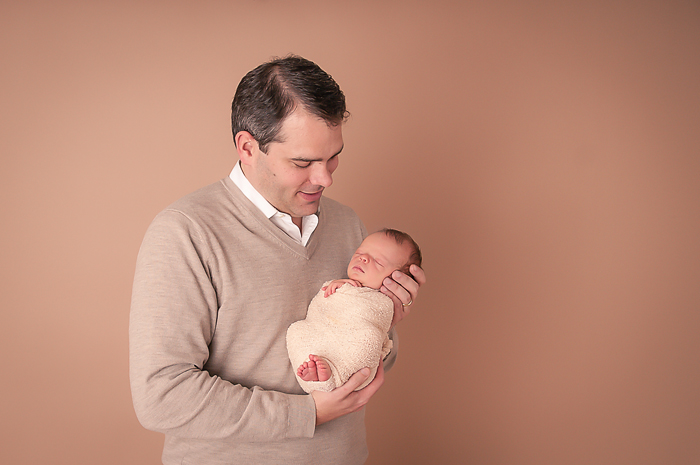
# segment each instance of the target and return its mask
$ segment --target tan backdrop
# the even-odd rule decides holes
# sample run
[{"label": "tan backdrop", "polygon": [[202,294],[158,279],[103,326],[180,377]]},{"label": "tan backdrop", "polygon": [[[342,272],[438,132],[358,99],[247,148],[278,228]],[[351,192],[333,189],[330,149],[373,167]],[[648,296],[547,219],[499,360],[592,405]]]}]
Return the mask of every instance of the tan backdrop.
[{"label": "tan backdrop", "polygon": [[128,384],[127,333],[131,283],[138,246],[152,217],[176,198],[227,175],[235,161],[228,124],[230,100],[241,75],[268,58],[294,52],[312,58],[333,75],[345,90],[352,116],[345,129],[346,149],[329,195],[355,208],[370,230],[390,225],[410,232],[423,247],[429,281],[401,328],[401,359],[367,410],[371,464],[700,464],[700,5],[695,1],[456,2],[444,1],[256,1],[0,2],[1,297],[3,369],[0,462],[7,464],[158,464],[163,436],[142,429],[133,412]]}]

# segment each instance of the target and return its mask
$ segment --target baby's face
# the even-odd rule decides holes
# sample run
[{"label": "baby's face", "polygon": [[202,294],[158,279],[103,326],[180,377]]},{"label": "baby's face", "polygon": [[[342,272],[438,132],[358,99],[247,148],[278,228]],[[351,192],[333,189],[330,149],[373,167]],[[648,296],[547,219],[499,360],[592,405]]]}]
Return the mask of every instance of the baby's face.
[{"label": "baby's face", "polygon": [[410,246],[405,242],[400,245],[392,238],[381,232],[370,235],[364,240],[354,254],[347,269],[348,277],[360,282],[363,286],[377,289],[381,287],[383,280],[395,270],[399,269],[407,262],[410,255]]}]

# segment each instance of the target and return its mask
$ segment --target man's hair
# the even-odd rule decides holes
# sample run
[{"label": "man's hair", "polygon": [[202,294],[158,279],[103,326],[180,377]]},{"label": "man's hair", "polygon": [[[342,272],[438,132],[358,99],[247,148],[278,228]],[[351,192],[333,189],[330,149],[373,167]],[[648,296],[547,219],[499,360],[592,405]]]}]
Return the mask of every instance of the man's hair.
[{"label": "man's hair", "polygon": [[245,75],[238,85],[232,104],[231,122],[234,141],[237,133],[241,131],[247,131],[257,140],[261,151],[265,152],[268,144],[272,142],[281,142],[279,135],[283,121],[299,106],[311,114],[323,119],[330,125],[342,124],[348,116],[343,92],[333,78],[313,62],[296,55],[291,55],[284,58],[276,58],[257,67]]},{"label": "man's hair", "polygon": [[410,235],[404,232],[395,229],[385,228],[379,231],[394,239],[400,246],[402,244],[407,241],[411,249],[411,251],[408,260],[399,271],[400,271],[408,275],[412,278],[414,277],[409,270],[411,265],[414,264],[420,267],[422,264],[422,254],[420,248]]}]

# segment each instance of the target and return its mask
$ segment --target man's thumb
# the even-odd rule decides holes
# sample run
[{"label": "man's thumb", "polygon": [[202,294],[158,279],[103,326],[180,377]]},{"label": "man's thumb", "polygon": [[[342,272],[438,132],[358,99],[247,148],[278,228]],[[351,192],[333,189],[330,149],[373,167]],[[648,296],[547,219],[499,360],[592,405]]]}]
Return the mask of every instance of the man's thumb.
[{"label": "man's thumb", "polygon": [[351,376],[345,384],[344,386],[348,388],[351,392],[354,390],[367,380],[371,372],[369,368],[365,367],[360,370]]}]

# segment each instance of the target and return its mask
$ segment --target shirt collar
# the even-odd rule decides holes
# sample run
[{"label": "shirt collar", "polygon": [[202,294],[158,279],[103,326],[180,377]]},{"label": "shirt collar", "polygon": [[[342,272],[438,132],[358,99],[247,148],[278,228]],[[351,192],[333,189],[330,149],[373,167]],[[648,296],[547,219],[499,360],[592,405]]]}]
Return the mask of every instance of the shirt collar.
[{"label": "shirt collar", "polygon": [[294,224],[290,215],[279,211],[271,204],[256,190],[245,176],[240,166],[240,160],[235,165],[230,175],[230,179],[253,204],[269,219],[284,232],[301,245],[306,246],[311,235],[318,225],[318,213],[302,217],[302,226],[301,230]]},{"label": "shirt collar", "polygon": [[231,179],[242,192],[268,219],[280,212],[259,193],[245,176],[240,166],[240,161],[235,164],[230,176]]}]

